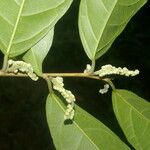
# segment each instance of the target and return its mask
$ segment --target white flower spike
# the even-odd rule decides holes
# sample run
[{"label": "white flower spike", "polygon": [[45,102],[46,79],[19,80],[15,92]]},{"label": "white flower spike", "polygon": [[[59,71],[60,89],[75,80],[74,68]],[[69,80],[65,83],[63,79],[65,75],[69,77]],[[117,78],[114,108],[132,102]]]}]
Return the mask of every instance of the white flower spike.
[{"label": "white flower spike", "polygon": [[51,80],[53,84],[53,89],[57,90],[64,98],[66,101],[68,105],[67,104],[67,108],[66,111],[64,115],[64,119],[67,120],[69,119],[72,120],[74,116],[74,107],[75,97],[72,93],[71,91],[65,89],[64,87],[63,78],[61,77],[58,77],[54,78]]},{"label": "white flower spike", "polygon": [[102,94],[104,94],[108,92],[109,88],[109,84],[105,84],[103,89],[101,89],[98,91]]},{"label": "white flower spike", "polygon": [[102,66],[100,70],[93,73],[96,75],[100,75],[98,76],[103,77],[107,75],[113,75],[111,74],[122,75],[127,76],[127,77],[131,76],[135,76],[139,74],[139,70],[137,70],[137,69],[133,71],[134,70],[128,70],[125,66],[124,68],[118,67],[118,68],[109,64],[107,65]]},{"label": "white flower spike", "polygon": [[22,61],[18,61],[8,60],[8,63],[7,72],[12,73],[18,74],[17,73],[19,72],[26,73],[32,80],[37,81],[38,80],[38,76],[35,74],[31,65],[31,64],[26,63]]},{"label": "white flower spike", "polygon": [[68,120],[72,120],[74,117],[74,110],[72,106],[73,105],[68,104],[67,107],[66,111],[64,115],[64,119],[66,120],[70,119]]}]

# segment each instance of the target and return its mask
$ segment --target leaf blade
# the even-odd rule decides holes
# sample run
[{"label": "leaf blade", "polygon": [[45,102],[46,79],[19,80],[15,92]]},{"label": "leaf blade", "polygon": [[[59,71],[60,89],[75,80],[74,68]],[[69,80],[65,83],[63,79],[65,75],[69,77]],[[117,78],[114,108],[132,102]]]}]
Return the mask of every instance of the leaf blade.
[{"label": "leaf blade", "polygon": [[79,27],[80,37],[85,51],[88,56],[91,60],[96,59],[97,59],[105,53],[109,48],[117,37],[123,30],[129,21],[134,15],[146,2],[146,0],[130,0],[126,1],[120,0],[111,1],[103,0],[94,0],[96,1],[90,0],[81,0],[80,6],[79,17]]},{"label": "leaf blade", "polygon": [[64,124],[64,119],[63,114],[64,116],[65,107],[61,99],[53,93],[54,94],[50,93],[47,99],[46,108],[47,119],[48,123],[54,142],[56,149],[61,150],[63,149],[68,150],[72,149],[73,150],[81,149],[100,150],[114,150],[118,149],[127,150],[129,149],[117,136],[104,125],[86,112],[76,105],[76,111],[75,118],[72,124]]},{"label": "leaf blade", "polygon": [[116,90],[118,91],[114,91],[112,95],[113,105],[114,111],[119,122],[119,123],[123,130],[129,142],[138,150],[142,149],[147,150],[149,149],[150,142],[148,140],[150,137],[150,135],[147,133],[150,133],[150,103],[149,103],[135,94],[126,90]]},{"label": "leaf blade", "polygon": [[72,2],[72,0],[42,0],[38,0],[38,2],[33,0],[4,0],[6,1],[0,0],[0,27],[1,31],[0,38],[0,48],[4,54],[9,56],[10,57],[14,57],[19,55],[23,53],[29,49],[34,45],[42,38],[47,34],[50,29],[54,27],[54,26],[57,22],[64,14],[70,6]]},{"label": "leaf blade", "polygon": [[48,53],[52,44],[53,41],[54,29],[55,28],[51,29],[43,39],[42,39],[35,45],[29,50],[26,53],[23,57],[23,60],[26,62],[31,64],[35,73],[39,75],[42,75],[42,66],[44,59]]}]

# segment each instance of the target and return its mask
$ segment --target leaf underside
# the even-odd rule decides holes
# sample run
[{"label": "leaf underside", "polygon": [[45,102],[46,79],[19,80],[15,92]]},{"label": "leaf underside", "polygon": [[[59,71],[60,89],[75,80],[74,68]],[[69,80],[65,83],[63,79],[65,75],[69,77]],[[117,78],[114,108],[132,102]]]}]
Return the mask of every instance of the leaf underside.
[{"label": "leaf underside", "polygon": [[65,124],[64,119],[65,106],[63,102],[62,103],[62,98],[60,98],[53,93],[50,93],[47,99],[46,107],[46,111],[47,119],[51,134],[53,138],[53,140],[57,150],[82,150],[86,149],[91,150],[129,150],[129,149],[114,133],[99,121],[86,112],[78,106],[76,104],[75,109],[75,118],[73,122],[69,124]]},{"label": "leaf underside", "polygon": [[52,44],[53,40],[54,30],[54,28],[50,30],[46,36],[42,39],[34,46],[29,50],[26,53],[23,57],[23,60],[26,62],[31,64],[35,73],[39,75],[39,76],[42,75],[42,66],[44,59],[48,53]]},{"label": "leaf underside", "polygon": [[72,2],[72,0],[0,0],[0,49],[4,54],[9,56],[10,57],[18,56],[19,55],[23,53],[29,49],[33,46],[49,32],[49,30],[53,28],[56,23],[68,9]]},{"label": "leaf underside", "polygon": [[126,90],[117,90],[112,93],[113,106],[115,114],[129,142],[133,145],[136,150],[149,150],[150,146],[150,103],[146,101],[140,97],[133,93]]},{"label": "leaf underside", "polygon": [[105,53],[110,47],[116,38],[123,30],[129,21],[132,17],[146,2],[146,0],[81,0],[80,6],[79,17],[79,28],[81,40],[85,51],[88,56],[91,60],[97,59]]}]

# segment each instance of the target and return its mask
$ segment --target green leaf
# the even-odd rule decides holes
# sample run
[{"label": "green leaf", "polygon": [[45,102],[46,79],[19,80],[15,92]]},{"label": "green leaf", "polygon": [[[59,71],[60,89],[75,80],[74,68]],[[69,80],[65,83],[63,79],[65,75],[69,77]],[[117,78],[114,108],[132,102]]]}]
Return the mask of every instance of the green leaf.
[{"label": "green leaf", "polygon": [[114,111],[119,123],[123,130],[129,142],[133,145],[136,150],[149,150],[150,148],[150,103],[149,103],[140,97],[133,93],[126,90],[115,90],[117,91],[113,91],[112,95],[113,105]]},{"label": "green leaf", "polygon": [[53,93],[50,93],[47,99],[46,107],[46,111],[47,119],[51,134],[53,138],[53,140],[57,150],[109,150],[129,150],[129,149],[114,133],[103,124],[78,106],[76,104],[75,109],[75,118],[72,122],[72,123],[68,124],[64,122],[64,117],[65,107],[63,103],[62,102],[62,97],[61,99]]},{"label": "green leaf", "polygon": [[26,53],[23,57],[23,60],[26,62],[31,64],[35,73],[39,75],[42,75],[42,64],[44,59],[48,53],[52,44],[54,32],[54,28],[50,30],[46,36],[42,39],[34,46],[28,51]]},{"label": "green leaf", "polygon": [[0,48],[4,54],[9,56],[10,57],[18,56],[28,50],[33,46],[46,35],[49,31],[49,30],[53,28],[56,23],[64,14],[72,3],[72,0],[0,0]]},{"label": "green leaf", "polygon": [[101,56],[108,50],[116,38],[123,30],[129,21],[136,12],[145,4],[147,0],[81,0],[79,14],[79,28],[81,40],[83,44],[84,49],[89,58],[92,60],[98,59]]}]

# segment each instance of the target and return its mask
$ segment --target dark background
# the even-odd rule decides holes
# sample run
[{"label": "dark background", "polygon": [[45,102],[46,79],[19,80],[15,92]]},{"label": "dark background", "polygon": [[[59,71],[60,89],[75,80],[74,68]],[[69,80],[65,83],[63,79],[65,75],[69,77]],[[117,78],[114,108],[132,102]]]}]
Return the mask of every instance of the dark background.
[{"label": "dark background", "polygon": [[[17,78],[6,78],[1,77],[0,80],[0,150],[53,150],[54,148],[46,121],[45,114],[45,103],[48,92],[46,83],[42,80],[35,82],[29,79]],[[121,67],[125,66],[131,69],[139,69],[141,74],[136,77],[130,78],[120,77],[114,80],[116,87],[130,90],[149,101],[150,99],[150,79],[149,75],[150,71],[150,52],[149,54],[150,46],[150,6],[148,2],[136,15],[129,23],[125,30],[118,38],[108,52],[97,61],[96,68],[98,69],[105,64],[110,64]],[[82,72],[85,68],[87,63],[90,63],[83,49],[78,32],[78,11],[79,1],[74,1],[70,9],[62,19],[56,24],[54,42],[51,50],[44,62],[44,72]],[[65,81],[65,87],[73,92],[77,99],[77,103],[83,108],[100,120],[110,128],[126,142],[126,140],[119,127],[113,113],[111,101],[111,91],[105,95],[99,95],[98,90],[103,87],[103,83],[91,80],[92,79],[67,78]],[[2,63],[2,54],[0,54],[0,59]]]}]

